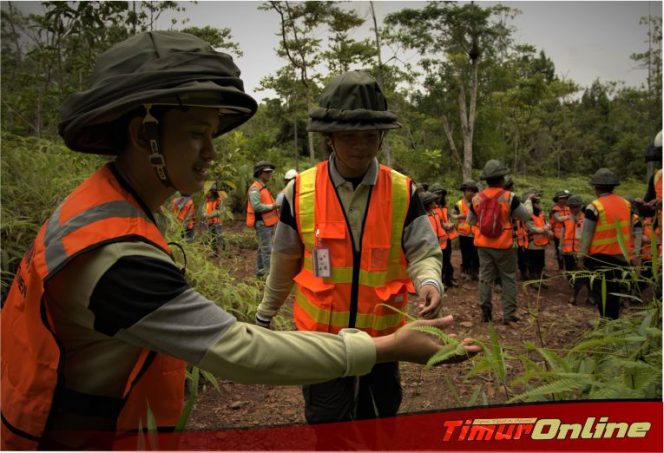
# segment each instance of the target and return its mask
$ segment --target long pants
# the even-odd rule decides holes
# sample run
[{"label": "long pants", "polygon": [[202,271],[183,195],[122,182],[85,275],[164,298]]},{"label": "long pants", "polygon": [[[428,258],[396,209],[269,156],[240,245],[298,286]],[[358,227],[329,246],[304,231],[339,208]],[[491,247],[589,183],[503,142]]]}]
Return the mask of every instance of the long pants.
[{"label": "long pants", "polygon": [[208,234],[210,239],[210,245],[216,256],[225,248],[225,241],[223,236],[222,225],[221,223],[217,223],[213,224],[208,224]]},{"label": "long pants", "polygon": [[558,265],[559,270],[564,270],[564,260],[563,255],[560,248],[560,239],[554,236],[553,239],[554,246],[555,248],[556,258]]},{"label": "long pants", "polygon": [[526,281],[528,278],[528,273],[526,253],[526,249],[520,245],[517,249],[517,262],[520,275],[521,279]]},{"label": "long pants", "polygon": [[477,276],[479,271],[479,258],[477,249],[474,244],[474,237],[470,236],[465,236],[459,235],[459,244],[461,252],[462,260],[461,268],[463,273],[472,276]]},{"label": "long pants", "polygon": [[[564,270],[567,272],[572,272],[578,269],[577,257],[573,254],[563,254],[563,258]],[[588,286],[588,280],[585,278],[576,278],[572,281],[572,275],[566,275],[567,280],[573,288],[573,294],[575,298],[578,294],[583,286]]]},{"label": "long pants", "polygon": [[[618,319],[620,310],[620,297],[610,293],[625,293],[624,285],[619,280],[622,276],[622,271],[627,264],[622,257],[617,257],[609,255],[591,255],[584,258],[584,264],[586,268],[591,271],[596,271],[601,270],[599,277],[594,279],[590,285],[590,290],[593,297],[597,304],[600,316],[612,319]],[[603,301],[602,292],[602,281],[605,280],[606,290],[606,297]]]},{"label": "long pants", "polygon": [[529,277],[531,279],[539,280],[540,279],[545,266],[545,249],[526,249],[526,260]]},{"label": "long pants", "polygon": [[272,238],[273,226],[265,226],[264,222],[258,221],[255,225],[258,243],[256,273],[257,276],[262,276],[268,273],[270,269],[270,257],[272,249]]},{"label": "long pants", "polygon": [[502,295],[503,320],[510,320],[514,318],[516,313],[516,297],[517,293],[516,282],[516,266],[515,249],[511,247],[508,249],[497,249],[485,248],[479,247],[478,251],[480,266],[479,274],[480,304],[483,314],[487,311],[491,313],[492,301],[492,286],[498,277],[500,277],[503,290]]},{"label": "long pants", "polygon": [[448,239],[446,248],[442,252],[443,257],[442,274],[442,279],[444,284],[449,287],[453,286],[453,281],[454,271],[451,260],[452,252],[452,241]]}]

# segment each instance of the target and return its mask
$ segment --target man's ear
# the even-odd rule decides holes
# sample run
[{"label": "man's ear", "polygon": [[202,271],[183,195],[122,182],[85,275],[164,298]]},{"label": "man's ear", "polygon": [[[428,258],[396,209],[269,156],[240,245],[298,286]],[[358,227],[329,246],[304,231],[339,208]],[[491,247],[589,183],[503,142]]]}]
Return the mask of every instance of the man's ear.
[{"label": "man's ear", "polygon": [[137,116],[132,119],[129,123],[128,130],[128,139],[130,147],[136,147],[141,149],[148,150],[148,141],[145,130],[143,124],[143,119]]}]

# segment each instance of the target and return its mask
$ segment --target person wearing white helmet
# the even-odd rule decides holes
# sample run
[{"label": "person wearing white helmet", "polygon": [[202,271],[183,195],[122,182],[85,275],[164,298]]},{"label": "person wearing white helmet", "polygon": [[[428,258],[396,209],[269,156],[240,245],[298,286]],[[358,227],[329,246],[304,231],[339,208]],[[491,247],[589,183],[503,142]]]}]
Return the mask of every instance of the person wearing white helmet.
[{"label": "person wearing white helmet", "polygon": [[283,179],[284,181],[284,187],[277,196],[276,203],[281,206],[283,204],[284,196],[288,183],[294,179],[298,174],[297,170],[295,169],[289,169],[285,174]]},{"label": "person wearing white helmet", "polygon": [[[223,377],[246,383],[299,384],[319,382],[341,376],[366,374],[376,363],[399,360],[424,363],[442,347],[433,337],[411,329],[400,330],[398,343],[394,334],[374,339],[361,332],[346,330],[337,335],[297,332],[274,332],[240,321],[192,288],[171,255],[170,248],[159,227],[162,204],[177,191],[192,194],[202,189],[217,153],[212,139],[246,122],[257,110],[256,102],[244,92],[239,70],[228,55],[215,51],[207,42],[186,33],[157,31],[138,34],[120,42],[98,57],[89,90],[71,96],[62,106],[59,131],[68,147],[75,151],[115,155],[115,160],[101,167],[69,195],[46,222],[22,260],[2,308],[2,433],[0,447],[4,450],[54,450],[77,449],[111,450],[114,433],[133,432],[154,422],[160,431],[174,428],[184,405],[185,362]],[[444,328],[452,320],[440,319],[415,323]],[[478,352],[479,347],[467,345],[467,352]]]}]

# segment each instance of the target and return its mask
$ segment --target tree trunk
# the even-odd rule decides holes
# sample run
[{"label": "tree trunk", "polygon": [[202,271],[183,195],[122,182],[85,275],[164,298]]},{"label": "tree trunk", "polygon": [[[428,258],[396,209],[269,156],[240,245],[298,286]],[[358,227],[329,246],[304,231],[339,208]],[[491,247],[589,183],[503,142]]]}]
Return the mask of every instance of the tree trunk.
[{"label": "tree trunk", "polygon": [[[376,53],[378,62],[377,75],[377,80],[378,84],[382,87],[383,83],[383,77],[382,70],[383,66],[381,52],[381,44],[380,37],[373,1],[369,1],[370,5],[373,22],[374,26],[376,49]],[[382,149],[386,165],[390,166],[392,165],[391,150],[389,143],[385,141],[382,146]]]},{"label": "tree trunk", "polygon": [[466,102],[467,102],[463,79],[461,74],[458,75],[459,89],[458,101],[464,149],[462,173],[464,179],[470,179],[472,173],[473,151],[473,143],[474,125],[476,113],[477,92],[478,86],[478,59],[474,59],[472,63],[471,92],[470,103],[467,109]]},{"label": "tree trunk", "polygon": [[[445,133],[448,143],[452,152],[452,155],[457,165],[462,166],[462,162],[457,148],[453,138],[452,132],[447,116],[443,114],[442,121],[443,129]],[[442,165],[445,162],[441,162]],[[442,159],[442,152],[441,157]]]}]

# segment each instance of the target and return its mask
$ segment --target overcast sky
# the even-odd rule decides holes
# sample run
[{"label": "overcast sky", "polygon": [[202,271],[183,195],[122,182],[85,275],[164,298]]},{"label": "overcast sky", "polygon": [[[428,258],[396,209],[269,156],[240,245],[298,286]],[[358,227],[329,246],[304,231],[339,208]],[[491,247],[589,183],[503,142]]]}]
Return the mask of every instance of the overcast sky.
[{"label": "overcast sky", "polygon": [[[573,1],[546,2],[542,1],[502,2],[523,12],[512,21],[516,29],[514,36],[516,42],[533,44],[539,49],[543,49],[554,62],[558,76],[573,80],[583,87],[589,86],[597,77],[603,81],[622,81],[631,86],[638,86],[645,82],[646,71],[637,67],[630,57],[632,53],[645,51],[647,47],[647,27],[639,24],[639,19],[650,14],[662,18],[662,3],[658,1],[647,2],[629,1],[618,2],[604,1],[581,2]],[[220,28],[227,27],[232,30],[232,39],[238,43],[245,55],[237,59],[247,91],[260,99],[272,93],[256,91],[261,78],[276,71],[280,67],[285,65],[286,61],[278,58],[274,50],[278,45],[279,18],[275,12],[260,11],[256,8],[261,2],[202,1],[196,4],[181,1],[186,8],[186,15],[178,14],[178,18],[189,17],[188,25],[203,26],[208,25]],[[374,6],[380,23],[386,14],[405,8],[420,8],[425,2],[375,1]],[[368,1],[354,1],[345,4],[359,12],[360,16],[367,19],[361,30],[357,31],[353,37],[360,39],[370,36],[372,24]],[[18,4],[19,8],[33,10],[37,5]],[[163,17],[164,28],[170,26],[170,17]],[[406,57],[411,63],[415,63],[417,59],[414,54]],[[384,60],[392,56],[385,52]]]}]

